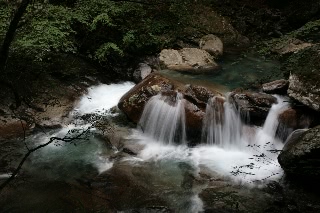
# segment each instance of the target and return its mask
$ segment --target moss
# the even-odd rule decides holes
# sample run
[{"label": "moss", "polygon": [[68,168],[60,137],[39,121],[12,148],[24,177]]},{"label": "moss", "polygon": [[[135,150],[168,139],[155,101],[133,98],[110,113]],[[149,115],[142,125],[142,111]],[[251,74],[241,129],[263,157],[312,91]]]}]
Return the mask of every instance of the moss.
[{"label": "moss", "polygon": [[311,85],[315,86],[320,84],[319,80],[320,78],[320,45],[316,45],[309,47],[302,50],[297,53],[294,54],[289,57],[284,64],[283,69],[286,73],[288,75],[291,73],[297,75],[301,78],[308,81]]},{"label": "moss", "polygon": [[320,18],[319,20],[311,21],[307,23],[303,26],[302,27],[287,34],[279,38],[274,38],[270,40],[264,41],[257,45],[257,48],[260,54],[265,55],[271,55],[274,49],[281,49],[281,48],[286,46],[291,43],[293,42],[291,41],[298,39],[304,42],[308,42],[315,43],[320,42],[319,31],[320,33]]}]

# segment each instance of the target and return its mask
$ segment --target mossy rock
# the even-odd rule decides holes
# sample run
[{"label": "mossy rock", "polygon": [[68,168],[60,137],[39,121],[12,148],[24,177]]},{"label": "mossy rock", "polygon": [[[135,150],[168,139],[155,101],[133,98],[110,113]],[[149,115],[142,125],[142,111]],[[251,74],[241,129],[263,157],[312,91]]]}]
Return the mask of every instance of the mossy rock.
[{"label": "mossy rock", "polygon": [[320,56],[320,45],[314,45],[298,52],[289,57],[283,67],[283,70],[288,74],[290,74],[289,81],[289,87],[288,92],[289,96],[293,98],[307,106],[315,110],[320,111]]}]

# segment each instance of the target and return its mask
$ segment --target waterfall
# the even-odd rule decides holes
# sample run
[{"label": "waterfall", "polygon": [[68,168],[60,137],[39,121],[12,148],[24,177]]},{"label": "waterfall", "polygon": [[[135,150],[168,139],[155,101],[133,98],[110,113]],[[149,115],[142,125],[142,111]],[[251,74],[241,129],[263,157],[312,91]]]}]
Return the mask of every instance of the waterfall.
[{"label": "waterfall", "polygon": [[286,99],[280,96],[275,96],[277,99],[278,104],[273,104],[268,114],[264,124],[262,128],[258,131],[256,136],[255,143],[262,145],[269,142],[273,142],[277,140],[281,140],[276,138],[276,134],[279,124],[278,118],[281,112],[288,108],[289,105]]},{"label": "waterfall", "polygon": [[250,137],[241,131],[247,126],[241,122],[240,113],[236,108],[229,100],[227,95],[227,100],[225,101],[220,97],[214,97],[210,99],[207,104],[205,118],[203,123],[202,136],[202,141],[209,145],[216,145],[220,147],[226,148],[237,147],[244,143],[248,144],[253,143],[261,145],[268,142],[276,140],[276,132],[279,126],[278,117],[281,112],[288,107],[287,100],[279,96],[275,96],[277,99],[277,104],[272,105],[265,122],[262,128],[258,129],[255,136],[253,140],[249,141],[248,138]]},{"label": "waterfall", "polygon": [[185,117],[185,111],[184,106],[183,95],[177,92],[174,96],[171,94],[159,94],[151,98],[147,103],[145,107],[139,123],[141,127],[143,132],[157,141],[164,144],[172,144],[175,142],[180,144],[182,143],[186,143]]},{"label": "waterfall", "polygon": [[206,108],[206,113],[205,118],[203,123],[202,134],[202,141],[209,145],[215,144],[219,146],[227,148],[228,147],[238,144],[241,139],[241,135],[242,123],[241,125],[240,115],[233,104],[228,101],[224,101],[224,99],[220,97],[214,97],[209,99]]}]

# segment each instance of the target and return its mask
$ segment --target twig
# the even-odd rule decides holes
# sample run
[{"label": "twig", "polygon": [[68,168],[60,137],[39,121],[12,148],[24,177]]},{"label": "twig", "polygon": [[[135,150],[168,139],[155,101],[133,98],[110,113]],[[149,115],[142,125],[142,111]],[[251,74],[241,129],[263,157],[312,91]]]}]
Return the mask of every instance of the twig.
[{"label": "twig", "polygon": [[22,167],[24,163],[30,155],[31,154],[36,151],[50,144],[55,141],[62,141],[68,143],[78,139],[83,139],[83,137],[82,136],[89,132],[90,128],[90,127],[85,130],[81,132],[81,133],[74,137],[66,137],[62,138],[56,137],[51,137],[49,141],[34,148],[30,149],[28,149],[28,151],[24,156],[20,162],[18,166],[7,180],[0,185],[0,193],[16,176]]}]

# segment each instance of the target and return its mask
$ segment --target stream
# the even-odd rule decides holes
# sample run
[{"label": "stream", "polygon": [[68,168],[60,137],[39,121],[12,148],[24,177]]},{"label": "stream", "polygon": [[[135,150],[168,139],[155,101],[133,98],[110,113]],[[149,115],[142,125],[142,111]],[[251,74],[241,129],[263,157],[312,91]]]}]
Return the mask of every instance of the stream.
[{"label": "stream", "polygon": [[[203,127],[201,145],[188,148],[184,121],[184,106],[178,94],[175,104],[170,103],[160,94],[151,98],[145,108],[139,124],[142,128],[133,128],[115,123],[129,132],[121,142],[124,146],[133,149],[135,154],[123,154],[120,147],[106,143],[99,128],[92,128],[90,136],[84,140],[80,140],[73,143],[55,142],[34,153],[24,166],[21,179],[13,188],[17,191],[9,193],[5,204],[1,202],[0,212],[85,212],[88,208],[95,212],[187,212],[194,213],[216,208],[209,207],[209,189],[216,187],[231,187],[230,192],[237,191],[249,200],[254,197],[257,190],[269,182],[281,179],[283,172],[277,161],[277,154],[268,150],[280,150],[284,143],[276,135],[279,113],[289,106],[286,97],[276,96],[278,103],[273,105],[263,126],[259,127],[247,126],[241,122],[240,114],[228,100],[218,112],[223,114],[215,115],[215,100],[211,99],[207,104],[206,117]],[[30,148],[46,142],[52,137],[62,137],[74,134],[89,127],[90,123],[83,121],[78,117],[89,115],[100,115],[111,120],[120,116],[121,112],[113,112],[109,110],[116,105],[122,96],[133,87],[133,83],[126,82],[122,83],[89,87],[87,93],[81,97],[70,114],[72,122],[61,129],[29,136],[26,142]],[[257,80],[262,74],[266,77],[278,68],[278,64],[251,57],[238,59],[230,58],[221,64],[225,68],[216,76],[194,76],[162,71],[166,75],[186,83],[199,83],[219,88],[225,92]],[[231,192],[226,198],[223,193],[218,200],[211,201],[217,205],[235,210],[245,208],[245,204],[240,204]],[[217,115],[226,121],[222,124],[217,122]],[[213,181],[219,181],[213,185]]]}]

